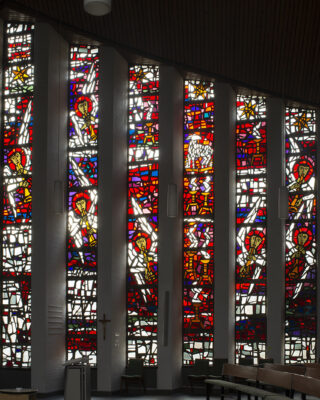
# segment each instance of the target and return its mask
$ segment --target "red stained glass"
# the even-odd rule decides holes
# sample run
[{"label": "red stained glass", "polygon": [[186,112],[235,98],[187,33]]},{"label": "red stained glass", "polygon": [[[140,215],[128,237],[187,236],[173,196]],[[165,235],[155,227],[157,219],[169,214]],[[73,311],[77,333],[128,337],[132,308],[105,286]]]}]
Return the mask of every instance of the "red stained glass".
[{"label": "red stained glass", "polygon": [[266,121],[266,104],[264,98],[252,96],[238,96],[237,103],[236,150],[236,183],[237,197],[236,220],[236,262],[235,279],[236,283],[235,292],[235,312],[236,316],[235,331],[235,343],[236,347],[235,358],[237,363],[242,358],[250,358],[255,364],[259,363],[260,358],[265,358],[266,352],[266,224],[267,213],[266,204],[266,146],[267,142]]},{"label": "red stained glass", "polygon": [[5,47],[3,63],[4,69],[2,120],[3,131],[2,140],[2,156],[3,174],[2,235],[1,290],[2,294],[1,315],[1,347],[0,358],[2,367],[9,368],[14,367],[29,368],[31,364],[31,267],[32,245],[32,153],[34,72],[33,61],[33,25],[27,24],[15,24],[7,23],[5,30]]},{"label": "red stained glass", "polygon": [[184,284],[183,311],[184,324],[183,331],[183,365],[193,365],[196,359],[202,358],[213,361],[213,296],[214,262],[213,258],[214,200],[213,178],[214,166],[214,93],[213,84],[209,82],[195,81],[185,81],[184,122],[184,179],[183,192],[184,234],[183,240],[184,252],[184,261],[183,280]]},{"label": "red stained glass", "polygon": [[99,51],[96,46],[72,46],[70,50],[69,81],[69,115],[68,138],[68,241],[67,276],[67,359],[88,356],[92,366],[96,366],[97,350],[97,258],[98,236],[98,153],[97,149],[99,130],[98,119],[99,99],[98,95],[99,85]]},{"label": "red stained glass", "polygon": [[288,189],[289,213],[286,226],[286,254],[285,279],[285,362],[289,364],[312,362],[316,362],[316,293],[317,287],[316,283],[317,275],[316,260],[317,254],[316,239],[316,132],[315,111],[299,108],[288,108],[286,110],[286,184]]},{"label": "red stained glass", "polygon": [[158,283],[158,200],[159,182],[158,178],[159,170],[159,75],[159,68],[154,66],[136,65],[129,69],[129,123],[128,146],[128,270],[127,317],[128,322],[127,333],[127,359],[142,357],[146,366],[157,366],[157,319],[158,297],[157,287]]}]

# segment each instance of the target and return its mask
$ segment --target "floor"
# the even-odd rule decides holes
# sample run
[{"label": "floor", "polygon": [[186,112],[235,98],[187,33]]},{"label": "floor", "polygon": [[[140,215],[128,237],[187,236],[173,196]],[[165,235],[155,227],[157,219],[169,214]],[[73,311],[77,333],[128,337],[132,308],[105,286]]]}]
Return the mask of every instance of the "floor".
[{"label": "floor", "polygon": [[[206,398],[204,393],[200,395],[201,394],[181,394],[183,393],[176,394],[160,395],[150,394],[149,396],[147,392],[145,395],[141,395],[137,394],[122,395],[104,396],[100,397],[94,396],[91,397],[91,400],[112,400],[110,399],[119,400],[205,400]],[[42,399],[49,400],[64,400],[63,395],[59,396],[41,397]],[[225,396],[225,400],[236,400],[236,396],[230,396]],[[210,396],[210,400],[220,400],[220,396]],[[294,400],[301,400],[301,395],[297,394],[294,396]],[[308,396],[306,400],[319,400],[319,398]],[[247,399],[247,397],[243,395],[243,399]]]},{"label": "floor", "polygon": [[[98,397],[92,396],[90,400],[109,400],[113,399],[118,400],[205,400],[205,394],[201,395],[180,394],[160,395],[153,395],[155,394],[149,395],[148,394],[142,395],[137,395],[131,394],[126,396],[122,395],[118,395],[103,397]],[[40,398],[47,400],[64,400],[64,396],[49,396],[51,397]],[[218,397],[211,396],[210,399],[213,400],[218,400]],[[225,396],[225,400],[231,400],[231,396],[229,399]]]}]

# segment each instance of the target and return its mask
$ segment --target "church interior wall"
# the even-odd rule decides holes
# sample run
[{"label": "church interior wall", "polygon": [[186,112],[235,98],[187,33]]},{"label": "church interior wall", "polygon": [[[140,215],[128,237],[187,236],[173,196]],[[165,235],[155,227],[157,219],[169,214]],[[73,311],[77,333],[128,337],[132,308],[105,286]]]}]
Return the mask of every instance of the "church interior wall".
[{"label": "church interior wall", "polygon": [[[35,129],[33,186],[34,212],[34,242],[32,288],[33,293],[32,308],[32,354],[33,364],[31,370],[5,370],[3,375],[9,386],[34,386],[45,394],[63,390],[65,330],[65,268],[66,212],[56,212],[61,200],[54,190],[56,181],[66,188],[67,86],[67,70],[68,44],[56,30],[46,23],[36,23],[35,39],[36,86],[35,99]],[[126,289],[125,285],[126,267],[126,188],[127,168],[126,159],[128,61],[113,48],[101,46],[101,61],[99,169],[99,226],[98,318],[105,313],[112,322],[106,329],[106,341],[100,328],[98,332],[98,366],[92,369],[92,389],[105,393],[117,391],[126,365]],[[174,390],[185,385],[189,367],[182,367],[182,312],[181,308],[182,290],[182,220],[181,201],[177,218],[167,217],[167,186],[172,183],[177,184],[179,200],[182,190],[182,150],[183,74],[172,66],[160,65],[160,152],[160,260],[159,297],[159,366],[146,368],[146,386],[160,390]],[[215,262],[215,357],[234,362],[234,312],[235,152],[234,145],[236,92],[230,84],[216,81],[215,182],[216,197],[215,238],[216,249]],[[268,217],[269,242],[274,237],[283,238],[268,251],[270,266],[268,278],[268,356],[282,363],[284,303],[284,273],[284,222],[278,218],[277,188],[284,183],[283,149],[281,143],[284,103],[282,99],[274,98],[269,100],[268,141],[269,174]],[[165,307],[166,292],[170,299],[168,316]]]}]

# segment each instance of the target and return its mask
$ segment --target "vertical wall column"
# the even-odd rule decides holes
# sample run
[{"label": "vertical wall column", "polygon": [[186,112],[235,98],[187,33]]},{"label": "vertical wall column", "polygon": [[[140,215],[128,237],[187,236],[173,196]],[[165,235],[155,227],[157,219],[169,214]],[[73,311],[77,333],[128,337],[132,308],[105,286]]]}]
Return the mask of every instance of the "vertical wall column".
[{"label": "vertical wall column", "polygon": [[215,284],[214,291],[214,358],[227,358],[230,362],[234,362],[234,333],[235,313],[234,309],[235,277],[235,212],[236,208],[235,195],[235,134],[236,112],[236,95],[229,84],[215,82],[215,126],[214,163],[215,167],[214,174],[215,212],[214,257]]},{"label": "vertical wall column", "polygon": [[[120,377],[124,372],[126,361],[126,239],[127,175],[127,160],[128,68],[127,62],[112,48],[101,47],[100,54],[100,92],[99,121],[100,126],[99,147],[99,185],[98,194],[100,206],[98,212],[99,224],[98,275],[98,336],[97,359],[97,391],[107,392],[119,390]],[[111,321],[105,324],[105,339],[103,325],[99,320],[103,319],[104,314]]]},{"label": "vertical wall column", "polygon": [[[183,138],[182,134],[183,130],[182,124],[183,118],[183,79],[173,67],[160,66],[160,93],[159,110],[160,120],[159,124],[160,134],[159,193],[160,198],[159,229],[159,295],[158,318],[158,354],[157,387],[162,390],[170,390],[180,387],[180,380],[182,361],[182,237],[182,212],[181,208],[183,173]],[[168,217],[167,212],[168,201],[171,202],[172,198],[167,198],[168,190],[168,184],[177,184],[178,215],[173,218]]]},{"label": "vertical wall column", "polygon": [[[283,362],[284,352],[284,307],[285,291],[284,286],[285,272],[285,220],[279,218],[279,188],[285,185],[285,163],[284,140],[284,115],[285,111],[283,101],[279,99],[267,98],[267,105],[267,208],[268,212],[267,223],[267,328],[267,347],[266,358],[273,358],[275,362]],[[287,201],[284,197],[281,201]]]},{"label": "vertical wall column", "polygon": [[32,387],[36,387],[41,392],[51,392],[63,389],[63,379],[65,355],[65,259],[66,221],[63,194],[66,183],[66,164],[67,156],[66,152],[67,130],[67,87],[68,47],[65,41],[49,25],[40,23],[35,27],[35,86],[34,109],[33,173],[33,234],[32,259]]}]

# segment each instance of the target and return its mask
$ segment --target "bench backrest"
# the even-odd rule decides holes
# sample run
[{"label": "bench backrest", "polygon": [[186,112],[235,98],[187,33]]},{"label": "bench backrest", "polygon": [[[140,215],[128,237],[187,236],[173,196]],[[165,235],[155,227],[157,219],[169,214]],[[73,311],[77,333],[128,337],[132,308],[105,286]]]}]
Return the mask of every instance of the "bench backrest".
[{"label": "bench backrest", "polygon": [[259,358],[258,366],[259,365],[261,367],[265,366],[263,365],[266,364],[274,363],[274,359],[272,358],[262,359],[264,358]]},{"label": "bench backrest", "polygon": [[192,373],[196,375],[208,375],[209,373],[209,360],[207,359],[196,359],[195,362]]},{"label": "bench backrest", "polygon": [[222,374],[225,376],[238,378],[251,379],[256,380],[257,376],[257,367],[232,364],[224,364]]},{"label": "bench backrest", "polygon": [[320,364],[318,363],[305,363],[304,365],[305,367],[320,368]]},{"label": "bench backrest", "polygon": [[311,377],[294,374],[292,374],[292,389],[298,392],[307,394],[313,396],[319,397],[320,393],[320,379],[316,379]]},{"label": "bench backrest", "polygon": [[258,370],[257,379],[259,382],[265,384],[275,386],[282,388],[291,390],[291,374],[287,372],[280,371],[271,369],[259,368]]},{"label": "bench backrest", "polygon": [[126,374],[129,375],[143,375],[143,359],[137,358],[133,359],[129,359],[128,361],[128,364],[126,370]]},{"label": "bench backrest", "polygon": [[264,368],[269,369],[296,374],[304,375],[305,373],[305,366],[297,365],[289,365],[277,364],[269,363],[271,364],[266,363],[265,365],[264,363]]},{"label": "bench backrest", "polygon": [[305,376],[308,376],[313,378],[320,379],[320,368],[318,367],[307,367],[305,372]]}]

